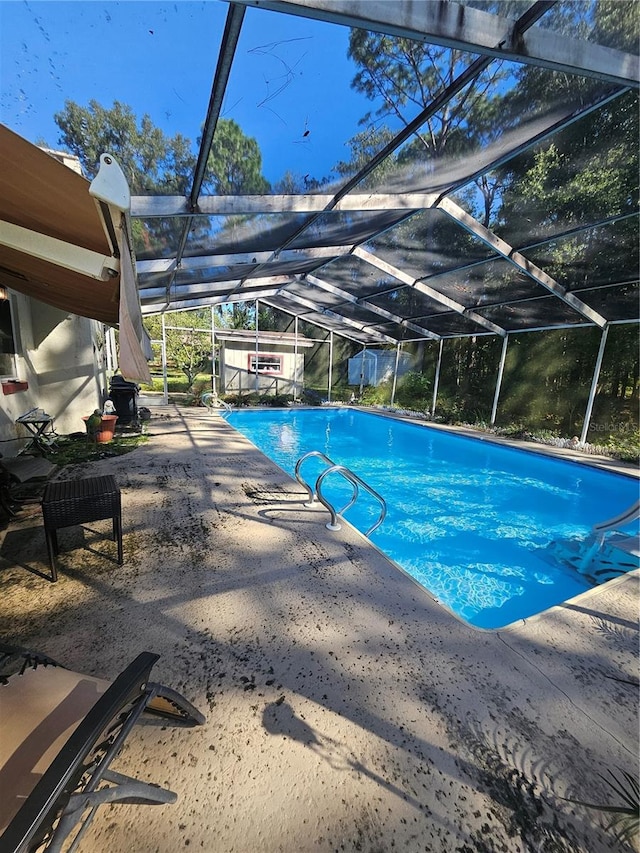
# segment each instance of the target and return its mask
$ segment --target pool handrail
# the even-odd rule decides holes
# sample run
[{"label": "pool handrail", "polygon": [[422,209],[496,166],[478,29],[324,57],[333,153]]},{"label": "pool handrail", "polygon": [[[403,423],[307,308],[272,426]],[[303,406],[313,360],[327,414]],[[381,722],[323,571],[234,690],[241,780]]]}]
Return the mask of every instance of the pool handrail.
[{"label": "pool handrail", "polygon": [[593,525],[592,532],[605,532],[609,530],[613,530],[631,523],[640,517],[640,499],[617,516],[605,521]]},{"label": "pool handrail", "polygon": [[[297,480],[308,492],[309,500],[303,504],[308,508],[313,508],[318,501],[326,507],[331,515],[331,520],[326,525],[327,529],[336,531],[342,529],[336,518],[347,511],[356,501],[359,495],[359,486],[361,486],[381,503],[381,513],[378,519],[364,534],[367,538],[384,520],[387,511],[385,499],[347,467],[337,464],[324,453],[317,450],[313,450],[306,453],[297,460],[294,473]],[[328,474],[333,472],[340,473],[351,483],[353,490],[351,498],[340,510],[336,511],[332,504],[320,492],[321,485],[324,479]],[[310,457],[316,457],[321,459],[329,466],[318,476],[314,490],[303,478],[300,471],[303,462]]]},{"label": "pool handrail", "polygon": [[323,453],[317,450],[313,450],[306,453],[297,460],[294,473],[297,480],[307,491],[310,499],[305,503],[305,507],[312,507],[316,504],[317,496],[316,491],[304,480],[300,472],[302,464],[305,460],[311,457],[318,457],[331,466],[337,464]]},{"label": "pool handrail", "polygon": [[209,413],[213,413],[214,408],[220,407],[225,409],[228,413],[232,411],[232,406],[224,400],[218,396],[218,394],[214,392],[206,392],[200,396],[203,404],[209,411]]},{"label": "pool handrail", "polygon": [[[640,500],[635,502],[620,514],[607,520],[594,524],[591,530],[591,534],[585,541],[585,549],[577,566],[582,573],[586,571],[598,553],[604,546],[609,532],[619,532],[621,528],[637,520],[640,516]],[[630,535],[625,537],[630,541],[634,538]]]},{"label": "pool handrail", "polygon": [[[382,524],[386,516],[387,509],[385,500],[381,495],[353,472],[344,466],[334,464],[321,473],[317,479],[315,489],[318,499],[329,511],[332,519],[325,525],[327,529],[335,531],[342,529],[336,518],[354,504],[359,494],[358,487],[360,486],[380,502],[381,508],[380,516],[374,524],[370,526],[364,534],[366,538]],[[325,478],[331,473],[338,473],[345,477],[354,487],[354,492],[350,501],[338,512],[322,493],[322,484]]]}]

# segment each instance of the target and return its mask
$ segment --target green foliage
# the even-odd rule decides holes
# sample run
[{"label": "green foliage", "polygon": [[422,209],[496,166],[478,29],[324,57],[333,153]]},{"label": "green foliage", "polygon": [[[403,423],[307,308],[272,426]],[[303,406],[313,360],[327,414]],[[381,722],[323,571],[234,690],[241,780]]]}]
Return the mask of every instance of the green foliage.
[{"label": "green foliage", "polygon": [[250,406],[255,406],[260,405],[261,395],[255,392],[239,392],[234,394],[227,394],[222,396],[222,399],[227,403],[238,408]]},{"label": "green foliage", "polygon": [[302,402],[307,405],[316,406],[321,405],[324,399],[326,399],[326,394],[323,393],[311,387],[306,387],[303,391],[301,397]]},{"label": "green foliage", "polygon": [[615,841],[622,843],[632,842],[637,839],[640,827],[640,786],[637,776],[621,769],[619,777],[608,769],[608,778],[599,773],[598,775],[617,796],[622,801],[623,805],[594,804],[571,799],[567,801],[612,815],[605,827],[607,831],[612,832]]},{"label": "green foliage", "polygon": [[[167,370],[167,390],[169,394],[180,394],[189,393],[194,386],[198,386],[202,389],[201,393],[212,388],[211,374],[202,373],[197,375],[193,383],[190,384],[184,373],[180,371]],[[152,383],[141,385],[142,391],[157,392],[163,392],[164,388],[163,376],[152,376]]]},{"label": "green foliage", "polygon": [[603,446],[606,452],[610,455],[621,460],[637,465],[640,463],[640,429],[635,431],[621,432],[610,435]]},{"label": "green foliage", "polygon": [[[61,131],[59,144],[79,158],[84,174],[91,179],[98,173],[100,155],[107,152],[115,158],[126,177],[132,194],[156,194],[185,195],[189,189],[196,160],[189,140],[179,134],[169,138],[153,124],[147,114],[138,120],[131,107],[116,100],[110,110],[92,99],[86,108],[68,100],[63,110],[53,116]],[[135,220],[132,225],[135,253],[141,258],[168,245],[175,245],[183,227],[177,220],[160,220],[147,221]]]},{"label": "green foliage", "polygon": [[289,394],[275,394],[270,395],[261,395],[259,405],[275,407],[287,407],[293,400],[293,395]]},{"label": "green foliage", "polygon": [[195,159],[188,139],[179,134],[170,138],[152,124],[150,117],[145,114],[139,122],[130,107],[116,100],[111,109],[105,108],[95,100],[90,101],[88,107],[83,107],[67,99],[64,109],[53,116],[61,131],[59,142],[70,152],[79,158],[85,175],[92,179],[98,172],[100,155],[110,153],[115,157],[126,176],[132,193],[143,194],[154,192],[169,194],[185,194],[195,165]]},{"label": "green foliage", "polygon": [[[390,118],[404,125],[415,115],[416,106],[423,109],[476,58],[469,54],[413,40],[353,29],[350,36],[349,56],[358,68],[351,87],[363,94],[375,104],[373,115],[380,120]],[[469,134],[473,132],[475,115],[485,108],[482,99],[490,81],[496,82],[502,71],[494,69],[489,75],[482,76],[472,85],[453,97],[425,123],[415,136],[423,154],[427,151],[430,155],[441,156],[445,149],[468,147]],[[372,114],[366,114],[360,123],[366,127],[371,124]]]},{"label": "green foliage", "polygon": [[225,305],[222,310],[223,323],[227,328],[236,329],[255,329],[255,303],[249,302],[235,302],[229,305]]},{"label": "green foliage", "polygon": [[331,178],[327,176],[320,178],[314,178],[307,175],[300,175],[287,170],[279,181],[277,181],[273,187],[273,192],[277,194],[299,194],[313,192],[318,190],[330,182]]},{"label": "green foliage", "polygon": [[[334,168],[337,173],[345,177],[350,177],[364,167],[386,144],[390,142],[394,135],[390,129],[386,127],[379,128],[372,126],[358,133],[346,143],[350,150],[351,156],[350,160],[338,162]],[[361,183],[362,188],[378,185],[383,178],[395,171],[396,159],[392,156],[385,159],[381,165],[376,168],[375,172]]]},{"label": "green foliage", "polygon": [[425,412],[430,411],[432,404],[432,382],[424,374],[417,372],[409,372],[399,380],[395,397],[395,403],[402,407],[417,411]]},{"label": "green foliage", "polygon": [[267,194],[270,189],[269,183],[262,174],[262,156],[257,142],[254,138],[246,136],[236,122],[231,119],[220,118],[217,123],[214,140],[207,164],[205,180],[215,194],[221,195],[248,194]]},{"label": "green foliage", "polygon": [[[360,125],[366,128],[349,141],[352,157],[350,162],[340,162],[335,168],[340,174],[347,175],[357,171],[405,126],[414,119],[417,111],[426,110],[465,70],[475,59],[472,54],[413,40],[354,29],[350,34],[349,57],[358,69],[351,85],[373,103],[373,110],[361,118]],[[507,74],[500,63],[494,63],[490,68],[482,72],[468,85],[442,102],[437,110],[428,111],[423,125],[414,131],[412,139],[397,152],[384,160],[366,179],[364,186],[391,186],[404,180],[403,167],[423,169],[426,158],[432,162],[445,156],[459,157],[488,141],[496,134],[496,120],[502,99],[499,83]],[[489,209],[498,191],[492,180],[486,178],[477,184],[481,194],[488,196],[484,206]]]},{"label": "green foliage", "polygon": [[[391,401],[392,382],[382,382],[376,386],[364,386],[360,402],[366,405],[389,405]],[[359,388],[355,388],[353,393],[358,394]]]},{"label": "green foliage", "polygon": [[498,411],[499,422],[522,420],[533,429],[553,429],[570,436],[580,432],[601,333],[596,329],[576,329],[572,330],[558,330],[512,336],[509,341]]},{"label": "green foliage", "polygon": [[[207,369],[211,369],[212,344],[211,335],[211,313],[209,307],[193,311],[177,312],[169,312],[164,315],[166,344],[166,354],[167,362],[184,373],[187,378],[187,387],[191,388],[197,375]],[[162,337],[162,322],[160,317],[152,316],[144,318],[144,324],[151,338],[157,340]]]}]

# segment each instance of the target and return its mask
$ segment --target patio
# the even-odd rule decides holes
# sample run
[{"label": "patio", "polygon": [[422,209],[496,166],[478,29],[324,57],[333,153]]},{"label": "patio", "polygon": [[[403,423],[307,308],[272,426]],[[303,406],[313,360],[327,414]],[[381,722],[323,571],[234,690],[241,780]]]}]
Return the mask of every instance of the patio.
[{"label": "patio", "polygon": [[149,724],[134,732],[115,768],[175,789],[179,802],[163,807],[117,806],[101,810],[81,846],[83,853],[193,849],[230,853],[400,849],[434,851],[611,850],[612,838],[601,829],[607,815],[567,802],[617,803],[616,796],[598,775],[637,768],[637,573],[513,629],[493,633],[473,630],[452,617],[346,524],[337,535],[324,529],[325,512],[302,509],[302,489],[218,417],[200,409],[156,408],[149,424],[150,442],[127,455],[64,471],[64,477],[113,474],[122,490],[125,565],[116,566],[116,545],[103,537],[109,520],[62,532],[59,583],[51,584],[29,570],[49,571],[40,509],[34,505],[0,534],[3,591],[0,608],[5,640],[38,649],[76,670],[111,678],[143,649],[161,654],[153,677],[183,692],[207,717],[206,726],[184,733]]}]

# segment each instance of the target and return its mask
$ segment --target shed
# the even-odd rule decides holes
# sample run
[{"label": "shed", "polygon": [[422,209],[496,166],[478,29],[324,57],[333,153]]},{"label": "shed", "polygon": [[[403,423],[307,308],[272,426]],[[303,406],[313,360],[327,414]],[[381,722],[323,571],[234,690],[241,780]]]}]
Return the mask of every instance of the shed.
[{"label": "shed", "polygon": [[304,354],[300,350],[314,346],[313,341],[301,335],[275,331],[262,331],[257,334],[251,330],[223,329],[216,331],[216,340],[220,345],[219,360],[220,382],[220,394],[257,392],[263,394],[296,394],[302,389],[304,380]]},{"label": "shed", "polygon": [[[392,350],[385,350],[363,349],[360,353],[349,359],[348,368],[348,379],[349,385],[369,385],[376,386],[385,381],[390,381],[393,377],[396,366],[396,352]],[[397,376],[400,377],[409,371],[411,367],[411,357],[406,353],[400,353],[397,362]]]}]

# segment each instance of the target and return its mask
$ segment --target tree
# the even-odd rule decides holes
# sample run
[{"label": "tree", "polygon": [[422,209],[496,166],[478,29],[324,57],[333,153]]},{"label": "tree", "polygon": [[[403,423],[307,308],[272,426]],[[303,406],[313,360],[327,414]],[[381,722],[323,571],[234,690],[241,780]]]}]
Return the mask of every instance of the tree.
[{"label": "tree", "polygon": [[[168,312],[164,315],[165,321],[166,356],[168,362],[184,373],[187,378],[189,388],[191,388],[198,374],[211,368],[212,360],[211,333],[211,315],[209,307],[193,311],[177,312]],[[144,324],[152,339],[159,340],[162,336],[160,315],[145,317]]]},{"label": "tree", "polygon": [[[64,110],[53,116],[61,131],[60,144],[79,158],[84,174],[91,179],[97,174],[101,154],[110,153],[122,168],[132,194],[186,194],[189,190],[196,161],[188,139],[179,134],[170,138],[154,125],[146,114],[138,121],[131,107],[116,100],[110,110],[92,99],[87,108],[66,100]],[[156,220],[145,222],[136,219],[132,225],[136,253],[141,258],[153,253],[159,246],[176,245],[183,226],[175,220]]]},{"label": "tree", "polygon": [[269,183],[262,174],[262,156],[257,142],[254,138],[246,136],[236,122],[230,119],[219,119],[216,128],[213,143],[207,164],[206,182],[217,195],[252,194],[267,194],[270,189]]},{"label": "tree", "polygon": [[273,188],[274,193],[279,194],[297,194],[315,192],[330,183],[331,177],[327,176],[320,178],[314,178],[307,174],[303,176],[287,170],[281,178],[276,183]]},{"label": "tree", "polygon": [[[359,122],[365,129],[351,139],[352,161],[338,163],[335,170],[344,175],[355,173],[398,132],[394,128],[406,126],[453,83],[476,58],[468,53],[406,39],[354,29],[350,37],[349,56],[359,68],[352,82],[352,88],[366,96],[375,106]],[[508,75],[501,63],[494,63],[460,91],[454,94],[415,131],[411,140],[379,166],[363,185],[368,187],[385,186],[393,173],[407,174],[409,183],[415,182],[415,165],[421,166],[421,179],[434,180],[433,168],[446,157],[458,158],[491,140],[495,124],[494,119],[502,99],[499,83]],[[476,185],[485,199],[485,211],[490,208],[498,192],[486,179]],[[389,191],[415,188],[390,184]]]},{"label": "tree", "polygon": [[195,158],[191,151],[191,141],[179,134],[169,138],[152,123],[150,117],[145,114],[139,124],[132,108],[116,100],[110,110],[91,100],[86,108],[68,100],[63,110],[53,116],[61,131],[60,144],[79,158],[84,174],[91,179],[98,173],[100,154],[109,153],[114,156],[123,170],[133,194],[186,194],[195,165]]},{"label": "tree", "polygon": [[[351,153],[351,160],[338,162],[334,168],[337,173],[348,178],[360,171],[370,160],[392,140],[394,135],[388,127],[384,126],[379,128],[371,125],[351,138],[347,143]],[[397,164],[396,155],[390,155],[375,169],[375,180],[369,175],[361,184],[362,188],[366,188],[371,185],[373,180],[379,183],[386,176],[392,174]]]}]

